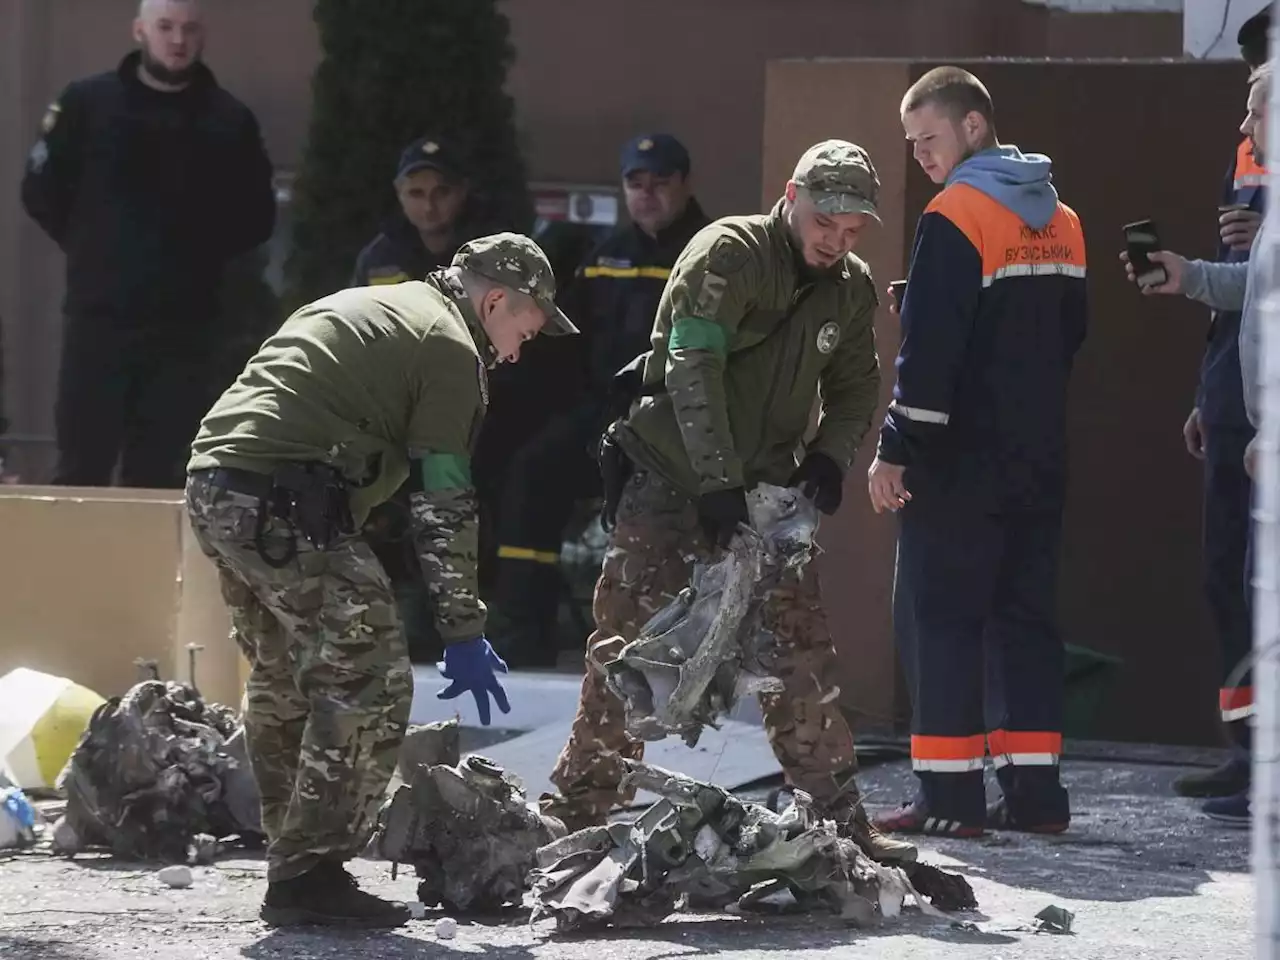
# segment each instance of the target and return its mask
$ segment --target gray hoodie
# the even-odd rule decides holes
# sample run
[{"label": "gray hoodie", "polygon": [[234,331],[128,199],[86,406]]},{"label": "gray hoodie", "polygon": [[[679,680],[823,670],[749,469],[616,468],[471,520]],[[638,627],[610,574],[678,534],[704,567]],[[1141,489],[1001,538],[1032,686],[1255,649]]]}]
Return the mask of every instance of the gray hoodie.
[{"label": "gray hoodie", "polygon": [[1248,261],[1243,263],[1222,263],[1200,260],[1189,261],[1184,278],[1184,292],[1187,297],[1205,304],[1216,310],[1240,311],[1242,315],[1239,337],[1239,347],[1245,409],[1250,422],[1256,430],[1261,422],[1260,399],[1260,364],[1261,336],[1258,295],[1265,282],[1263,267],[1264,257],[1258,255],[1265,232],[1269,232],[1264,220],[1264,225],[1255,238]]},{"label": "gray hoodie", "polygon": [[946,185],[967,184],[981,191],[1015,213],[1029,226],[1037,230],[1042,229],[1051,221],[1057,210],[1058,196],[1052,182],[1050,157],[1036,153],[1022,153],[1016,145],[1002,145],[977,152],[957,166],[948,177]]}]

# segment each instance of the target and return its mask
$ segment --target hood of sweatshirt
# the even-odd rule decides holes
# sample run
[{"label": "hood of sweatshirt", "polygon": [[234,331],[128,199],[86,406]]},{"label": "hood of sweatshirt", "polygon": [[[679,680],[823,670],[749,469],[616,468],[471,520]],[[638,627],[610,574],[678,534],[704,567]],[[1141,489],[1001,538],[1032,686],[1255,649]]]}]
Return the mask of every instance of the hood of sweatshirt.
[{"label": "hood of sweatshirt", "polygon": [[1016,214],[1024,223],[1037,230],[1047,226],[1056,212],[1058,197],[1052,182],[1050,157],[1040,154],[1025,154],[1015,145],[1003,145],[978,152],[958,165],[947,179],[946,186],[962,183],[979,190]]}]

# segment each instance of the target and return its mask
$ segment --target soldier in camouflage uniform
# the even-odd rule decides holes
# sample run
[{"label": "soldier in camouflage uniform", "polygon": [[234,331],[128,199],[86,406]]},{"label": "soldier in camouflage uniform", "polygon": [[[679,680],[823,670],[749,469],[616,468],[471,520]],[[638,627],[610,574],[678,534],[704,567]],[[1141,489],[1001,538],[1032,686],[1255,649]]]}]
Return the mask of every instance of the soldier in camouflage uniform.
[{"label": "soldier in camouflage uniform", "polygon": [[540,332],[577,332],[554,304],[554,276],[541,250],[528,237],[501,233],[464,244],[448,269],[399,285],[341,291],[299,310],[271,337],[205,417],[188,466],[187,507],[199,544],[217,565],[235,639],[252,666],[244,706],[251,765],[261,793],[264,830],[268,838],[268,886],[261,916],[274,925],[305,923],[394,926],[409,918],[406,909],[361,892],[342,865],[366,845],[407,725],[413,685],[406,645],[387,575],[359,531],[370,510],[412,479],[411,514],[417,552],[446,647],[442,672],[452,683],[439,697],[473,693],[483,724],[490,722],[489,697],[505,712],[510,708],[494,672],[507,670],[484,637],[486,612],[476,590],[476,506],[468,455],[487,403],[486,366],[518,358],[522,343]]},{"label": "soldier in camouflage uniform", "polygon": [[[597,628],[588,642],[587,671],[571,736],[550,778],[560,792],[543,798],[543,810],[576,826],[601,822],[620,797],[621,758],[639,759],[644,745],[626,738],[622,705],[607,689],[601,667],[689,580],[692,562],[727,544],[738,524],[748,522],[745,492],[759,482],[801,487],[826,514],[840,505],[843,479],[876,409],[880,379],[874,341],[874,316],[878,301],[868,266],[850,253],[865,226],[876,219],[878,180],[866,151],[850,143],[832,140],[816,145],[803,155],[783,197],[768,215],[723,218],[697,233],[679,257],[662,296],[643,373],[644,397],[609,432],[634,467],[619,500],[614,531],[593,601]],[[838,690],[828,678],[834,653],[815,572],[779,587],[763,615],[776,640],[776,674],[784,681],[784,693],[761,697],[767,732],[791,785],[806,791],[877,860],[914,859],[915,847],[880,835],[868,823],[855,782],[856,764],[852,735],[837,705]],[[822,408],[816,436],[804,446],[811,411],[820,397]]]}]

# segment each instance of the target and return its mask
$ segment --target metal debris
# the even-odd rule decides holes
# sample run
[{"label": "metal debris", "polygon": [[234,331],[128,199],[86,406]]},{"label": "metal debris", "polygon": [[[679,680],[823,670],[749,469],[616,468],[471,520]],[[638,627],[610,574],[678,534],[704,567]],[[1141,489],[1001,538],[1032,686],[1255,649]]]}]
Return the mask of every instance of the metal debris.
[{"label": "metal debris", "polygon": [[71,853],[86,847],[105,846],[122,858],[178,864],[209,857],[213,837],[256,837],[261,832],[258,795],[240,743],[244,734],[232,709],[205,702],[187,685],[150,680],[136,684],[123,697],[110,698],[93,715],[72,756],[58,777],[57,785],[67,796],[66,815],[60,826],[64,841],[62,852]]},{"label": "metal debris", "polygon": [[625,704],[627,733],[635,739],[653,741],[678,733],[689,745],[695,745],[704,726],[716,726],[718,719],[731,713],[738,699],[748,693],[781,691],[781,681],[769,672],[773,637],[762,629],[759,614],[765,598],[786,571],[801,571],[814,554],[819,515],[812,502],[795,489],[760,484],[747,495],[752,528],[740,528],[723,558],[712,564],[696,564],[688,587],[646,623],[635,640],[622,647],[617,658],[605,665],[607,684]]},{"label": "metal debris", "polygon": [[439,757],[437,763],[401,764],[406,783],[398,789],[383,811],[373,845],[375,853],[394,864],[412,863],[419,878],[418,900],[429,907],[442,906],[456,913],[491,911],[522,903],[526,878],[535,863],[535,850],[565,833],[562,822],[538,813],[535,805],[528,803],[521,784],[489,759],[474,754],[459,762],[456,720],[420,729],[413,755]]},{"label": "metal debris", "polygon": [[1072,912],[1060,907],[1051,905],[1038,913],[1035,917],[1037,932],[1042,932],[1058,934],[1071,934],[1074,917]]},{"label": "metal debris", "polygon": [[633,822],[588,828],[550,844],[537,852],[538,867],[530,876],[535,898],[534,917],[554,915],[561,931],[608,925],[637,925],[658,923],[681,903],[701,909],[772,909],[779,894],[788,892],[800,909],[831,911],[858,927],[869,927],[898,915],[909,900],[931,916],[941,914],[924,900],[902,868],[873,863],[852,840],[839,836],[835,822],[816,818],[809,796],[797,790],[793,803],[780,814],[738,798],[720,788],[642,763],[626,761],[627,783],[662,797]]}]

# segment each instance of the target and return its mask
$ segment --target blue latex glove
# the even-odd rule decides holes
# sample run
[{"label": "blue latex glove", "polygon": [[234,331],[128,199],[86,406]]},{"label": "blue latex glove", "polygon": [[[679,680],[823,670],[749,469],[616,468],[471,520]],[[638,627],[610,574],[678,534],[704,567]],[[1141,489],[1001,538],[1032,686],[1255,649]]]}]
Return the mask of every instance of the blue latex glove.
[{"label": "blue latex glove", "polygon": [[497,655],[486,638],[479,638],[450,645],[445,648],[443,662],[436,665],[442,676],[451,681],[450,685],[436,696],[440,699],[454,699],[468,690],[473,694],[482,725],[487,726],[491,723],[490,696],[503,713],[509,713],[511,708],[504,689],[498,681],[495,671],[508,672],[507,664]]}]

